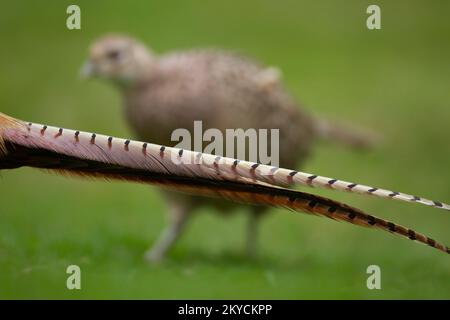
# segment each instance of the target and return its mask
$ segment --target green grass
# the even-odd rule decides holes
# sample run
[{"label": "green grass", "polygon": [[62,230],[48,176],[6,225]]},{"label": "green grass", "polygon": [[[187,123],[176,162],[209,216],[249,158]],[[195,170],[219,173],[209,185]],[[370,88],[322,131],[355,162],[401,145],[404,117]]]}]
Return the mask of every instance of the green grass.
[{"label": "green grass", "polygon": [[[83,82],[77,76],[89,43],[106,32],[117,31],[129,33],[149,43],[157,52],[202,46],[236,49],[282,69],[287,86],[296,97],[313,112],[348,121],[380,131],[385,137],[382,147],[367,153],[353,153],[328,144],[319,145],[304,170],[311,172],[386,187],[445,201],[450,199],[450,104],[450,44],[448,40],[450,3],[442,1],[377,1],[382,9],[382,31],[368,31],[365,27],[367,1],[310,1],[236,1],[208,2],[198,0],[161,2],[81,1],[82,31],[68,31],[65,27],[65,8],[74,1],[43,1],[38,5],[27,1],[5,2],[0,13],[0,35],[3,43],[0,52],[0,111],[27,120],[129,137],[130,132],[122,119],[120,97],[111,86],[97,82]],[[383,233],[276,209],[262,224],[260,257],[247,260],[242,254],[245,225],[243,212],[227,217],[200,212],[164,264],[147,266],[141,257],[165,224],[165,205],[156,190],[142,185],[71,180],[29,169],[1,173],[0,181],[0,298],[337,298],[450,298],[450,259],[441,252]],[[449,244],[448,214],[426,207],[316,190],[320,194],[330,196],[415,228]],[[78,264],[82,271],[82,291],[66,290],[66,266]],[[366,287],[366,267],[372,264],[380,265],[382,272],[382,290],[369,291]]]}]

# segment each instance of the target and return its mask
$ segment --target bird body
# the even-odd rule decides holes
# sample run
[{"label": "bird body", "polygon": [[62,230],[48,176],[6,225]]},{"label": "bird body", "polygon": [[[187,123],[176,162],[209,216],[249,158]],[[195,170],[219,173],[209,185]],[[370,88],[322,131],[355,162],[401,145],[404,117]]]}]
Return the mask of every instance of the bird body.
[{"label": "bird body", "polygon": [[[369,145],[371,141],[367,134],[335,125],[313,116],[297,104],[281,83],[279,70],[273,67],[265,67],[246,57],[226,51],[209,49],[182,51],[158,55],[136,40],[125,36],[112,35],[106,36],[95,42],[91,48],[88,75],[109,80],[116,84],[123,96],[126,119],[139,138],[167,145],[176,144],[170,137],[175,128],[193,129],[194,121],[201,120],[205,129],[216,128],[223,132],[229,128],[280,129],[280,165],[294,167],[305,160],[316,140],[325,136],[355,147],[363,147]],[[343,134],[336,134],[339,130]]]},{"label": "bird body", "polygon": [[[167,145],[175,145],[170,136],[175,128],[184,128],[193,133],[194,121],[201,120],[204,129],[212,128],[219,129],[224,135],[227,128],[240,128],[246,130],[252,128],[280,129],[280,165],[293,167],[306,158],[316,138],[313,118],[304,110],[300,109],[282,87],[277,78],[267,79],[271,70],[265,69],[253,62],[234,54],[212,51],[192,51],[170,54],[155,59],[155,63],[149,70],[149,75],[135,85],[131,85],[122,89],[125,101],[125,112],[129,123],[138,136],[143,139],[151,139],[156,142]],[[295,149],[295,154],[289,151]]]},{"label": "bird body", "polygon": [[[184,128],[193,134],[195,121],[201,121],[204,131],[212,128],[217,129],[225,136],[225,131],[230,128],[239,128],[244,130],[256,128],[279,129],[279,165],[294,167],[307,158],[316,137],[311,116],[297,106],[285,91],[276,76],[270,76],[271,69],[265,69],[250,60],[234,54],[213,50],[195,50],[164,55],[160,57],[155,57],[146,77],[134,85],[129,85],[122,88],[124,98],[126,118],[138,137],[145,140],[151,140],[163,145],[174,146],[177,142],[170,139],[176,128]],[[165,196],[170,203],[177,203],[176,208],[185,207],[182,214],[190,215],[200,206],[214,207],[218,212],[229,213],[234,212],[232,203],[209,198],[181,195],[166,191]],[[252,224],[264,212],[264,208],[259,207],[251,210],[251,214],[258,216],[249,218]],[[254,244],[247,244],[247,254],[252,255],[256,249]],[[207,141],[202,143],[202,151],[206,147]],[[217,155],[225,155],[219,151]],[[173,220],[181,220],[176,216]]]}]

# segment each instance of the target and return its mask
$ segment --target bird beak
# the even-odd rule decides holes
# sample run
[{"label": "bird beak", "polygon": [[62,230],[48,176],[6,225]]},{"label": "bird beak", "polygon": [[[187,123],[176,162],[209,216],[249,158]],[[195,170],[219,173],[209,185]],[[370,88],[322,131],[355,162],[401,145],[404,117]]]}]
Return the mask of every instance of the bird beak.
[{"label": "bird beak", "polygon": [[90,78],[94,76],[95,74],[95,70],[94,66],[92,62],[88,60],[89,61],[86,61],[80,70],[80,77],[84,79]]}]

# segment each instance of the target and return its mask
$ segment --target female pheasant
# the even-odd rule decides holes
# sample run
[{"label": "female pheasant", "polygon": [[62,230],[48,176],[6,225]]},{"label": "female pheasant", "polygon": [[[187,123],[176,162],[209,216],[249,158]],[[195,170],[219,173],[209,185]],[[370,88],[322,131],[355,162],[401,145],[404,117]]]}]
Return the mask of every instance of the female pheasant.
[{"label": "female pheasant", "polygon": [[[349,146],[359,148],[369,146],[373,140],[368,135],[354,130],[348,130],[312,116],[297,105],[281,84],[278,69],[271,67],[265,67],[247,58],[232,53],[216,50],[196,50],[157,55],[140,42],[127,36],[117,35],[108,35],[95,42],[90,49],[90,57],[83,69],[83,75],[105,79],[115,84],[123,96],[125,113],[127,120],[139,139],[169,146],[176,145],[171,139],[172,132],[179,127],[193,132],[194,121],[202,121],[203,129],[214,128],[224,133],[228,128],[279,129],[279,165],[287,167],[296,167],[304,162],[317,138],[326,137]],[[209,204],[231,211],[227,203],[216,201],[207,201],[202,198],[167,193],[171,224],[154,247],[146,253],[150,260],[160,260],[180,235],[189,217],[198,205]],[[257,221],[266,208],[260,206],[251,208],[247,240],[247,254],[255,254]]]}]

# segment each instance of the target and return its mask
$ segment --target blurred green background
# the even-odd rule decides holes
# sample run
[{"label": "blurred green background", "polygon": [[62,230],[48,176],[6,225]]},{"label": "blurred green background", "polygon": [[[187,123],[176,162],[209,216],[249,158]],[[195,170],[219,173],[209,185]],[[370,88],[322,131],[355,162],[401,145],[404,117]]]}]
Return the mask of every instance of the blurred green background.
[{"label": "blurred green background", "polygon": [[[450,201],[450,104],[450,26],[448,1],[375,1],[382,9],[382,30],[370,32],[366,27],[366,7],[374,1],[193,1],[12,1],[3,3],[0,13],[0,111],[25,120],[127,137],[131,135],[122,116],[120,97],[113,87],[97,81],[82,81],[77,75],[92,40],[108,32],[124,32],[141,39],[158,52],[197,47],[218,47],[236,50],[282,69],[287,87],[308,110],[379,131],[384,135],[384,144],[372,152],[354,153],[326,143],[319,145],[304,170],[311,172],[412,193],[443,201]],[[390,298],[450,298],[450,258],[438,251],[384,233],[277,209],[262,222],[259,258],[247,260],[243,254],[245,219],[243,212],[227,217],[200,212],[164,264],[149,267],[142,259],[143,252],[154,241],[165,224],[165,205],[156,189],[145,186],[115,182],[71,180],[27,168],[0,174],[0,298]],[[448,214],[435,209],[354,195],[315,190],[316,193],[333,197],[421,231],[445,243],[450,243]],[[81,6],[82,30],[66,30],[66,7],[73,2]],[[82,271],[82,291],[66,290],[66,266],[78,264]],[[373,264],[380,265],[382,273],[382,289],[371,291],[366,288],[366,267]]]}]

